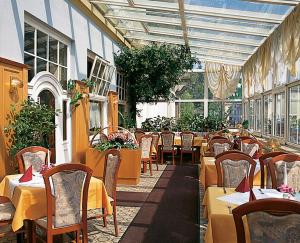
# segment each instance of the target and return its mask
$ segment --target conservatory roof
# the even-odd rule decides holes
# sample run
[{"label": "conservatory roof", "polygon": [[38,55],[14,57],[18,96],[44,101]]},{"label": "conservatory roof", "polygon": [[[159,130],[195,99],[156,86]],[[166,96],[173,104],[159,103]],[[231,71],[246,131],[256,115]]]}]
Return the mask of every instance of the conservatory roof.
[{"label": "conservatory roof", "polygon": [[139,46],[154,42],[176,44],[184,44],[190,47],[191,51],[202,61],[210,61],[230,64],[243,65],[264,41],[289,14],[296,5],[300,3],[300,0],[90,0],[91,3],[98,8],[111,23],[130,41],[133,46]]}]

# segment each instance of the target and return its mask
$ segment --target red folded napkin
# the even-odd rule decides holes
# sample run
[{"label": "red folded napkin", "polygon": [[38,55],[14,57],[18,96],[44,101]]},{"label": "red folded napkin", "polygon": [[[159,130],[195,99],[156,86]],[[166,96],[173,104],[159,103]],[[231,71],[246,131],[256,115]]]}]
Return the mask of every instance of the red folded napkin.
[{"label": "red folded napkin", "polygon": [[30,166],[25,172],[23,176],[19,179],[19,182],[27,182],[32,180],[32,174],[33,176],[32,171],[32,166]]},{"label": "red folded napkin", "polygon": [[256,200],[255,194],[254,193],[252,189],[250,189],[249,198],[249,202],[255,200]]},{"label": "red folded napkin", "polygon": [[249,180],[248,182],[248,177],[244,177],[244,178],[240,183],[235,190],[235,191],[245,193],[243,192],[247,192],[250,191]]}]

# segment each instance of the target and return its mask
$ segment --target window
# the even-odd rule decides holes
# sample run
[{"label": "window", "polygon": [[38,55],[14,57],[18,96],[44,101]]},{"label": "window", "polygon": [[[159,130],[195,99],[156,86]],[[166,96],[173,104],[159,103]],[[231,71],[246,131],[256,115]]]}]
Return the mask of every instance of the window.
[{"label": "window", "polygon": [[63,102],[63,139],[64,141],[67,140],[67,102],[65,99]]},{"label": "window", "polygon": [[249,122],[249,128],[251,129],[255,129],[255,125],[254,124],[255,118],[253,117],[255,117],[254,113],[255,115],[254,106],[254,99],[251,99],[249,102],[248,118]]},{"label": "window", "polygon": [[244,102],[243,104],[243,108],[244,120],[248,120],[249,119],[248,115],[249,111],[248,113],[249,109],[249,102]]},{"label": "window", "polygon": [[261,132],[261,110],[262,108],[261,103],[261,99],[255,99],[254,112],[254,121],[255,119],[254,124],[255,122],[254,130],[257,132]]},{"label": "window", "polygon": [[273,108],[272,103],[272,96],[271,94],[269,95],[264,96],[264,134],[267,135],[272,135],[272,112]]},{"label": "window", "polygon": [[274,123],[275,127],[275,136],[282,137],[284,137],[285,124],[285,113],[286,115],[285,108],[285,92],[280,92],[282,93],[275,94],[275,119]]},{"label": "window", "polygon": [[121,102],[126,102],[127,92],[127,82],[124,77],[124,75],[119,72],[117,72],[117,76],[116,85],[119,101],[119,102],[123,103]]},{"label": "window", "polygon": [[178,118],[181,116],[197,114],[204,115],[204,103],[202,102],[177,102],[175,103],[176,117]]},{"label": "window", "polygon": [[68,69],[67,57],[68,49],[67,45],[38,29],[26,23],[25,22],[24,41],[24,63],[31,67],[28,73],[28,77],[29,83],[34,76],[38,73],[42,71],[48,71],[54,75],[61,83],[63,89],[67,90],[67,81],[68,77],[67,73]]},{"label": "window", "polygon": [[[110,65],[108,61],[106,61],[98,56],[94,55],[94,59],[93,64],[91,70],[88,70],[88,73],[90,73],[89,78],[92,81],[94,81],[95,85],[91,91],[91,93],[101,96],[106,96],[109,90],[110,85],[113,74],[115,70],[114,66]],[[89,65],[89,57],[88,59],[88,67]]]},{"label": "window", "polygon": [[101,113],[101,109],[102,107],[101,102],[98,102],[90,101],[90,135],[93,135],[94,133],[94,131],[96,131],[100,128],[102,127]]},{"label": "window", "polygon": [[289,141],[296,144],[300,144],[300,84],[296,86],[289,89]]},{"label": "window", "polygon": [[225,102],[225,106],[224,111],[225,109],[225,114],[228,114],[228,118],[227,118],[229,126],[234,126],[239,123],[241,123],[242,113],[242,103],[240,102]]}]

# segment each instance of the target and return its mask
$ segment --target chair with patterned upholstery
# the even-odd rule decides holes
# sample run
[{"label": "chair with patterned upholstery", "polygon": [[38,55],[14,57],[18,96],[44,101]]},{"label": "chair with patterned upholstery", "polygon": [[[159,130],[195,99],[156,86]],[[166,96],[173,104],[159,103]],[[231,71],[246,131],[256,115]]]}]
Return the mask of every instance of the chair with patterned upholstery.
[{"label": "chair with patterned upholstery", "polygon": [[191,154],[192,156],[192,162],[194,165],[195,159],[194,142],[195,134],[192,132],[181,132],[180,137],[181,135],[181,139],[180,156],[180,163],[182,163],[183,155],[184,154]]},{"label": "chair with patterned upholstery", "polygon": [[46,233],[47,241],[53,243],[53,236],[71,232],[76,232],[76,242],[80,242],[80,236],[82,231],[83,238],[82,236],[83,242],[88,243],[87,228],[87,211],[88,189],[92,174],[92,170],[88,167],[81,164],[62,164],[50,169],[43,174],[46,189],[47,207],[47,216],[33,221],[33,231],[32,229],[33,242],[36,242],[36,238],[37,238],[43,241],[42,235],[36,233],[37,228],[38,228]]},{"label": "chair with patterned upholstery", "polygon": [[210,153],[212,153],[213,156],[215,156],[225,151],[231,150],[233,148],[233,144],[226,138],[227,139],[221,138],[223,139],[214,139],[209,142],[208,145]]},{"label": "chair with patterned upholstery", "polygon": [[160,134],[158,132],[155,132],[151,133],[151,134],[153,138],[153,142],[152,157],[152,162],[155,162],[156,163],[156,167],[158,171],[158,163],[159,155],[158,157],[159,153],[159,144]]},{"label": "chair with patterned upholstery", "polygon": [[[16,155],[16,159],[18,163],[19,169],[19,173],[23,174],[32,164],[33,171],[36,172],[40,172],[42,169],[43,165],[45,165],[47,160],[48,153],[48,149],[40,146],[31,146],[23,149],[19,151]],[[50,153],[49,151],[50,155],[51,157],[51,151]]]},{"label": "chair with patterned upholstery", "polygon": [[147,169],[147,163],[149,163],[150,176],[151,175],[152,177],[152,155],[153,143],[153,139],[152,135],[144,135],[140,138],[139,145],[139,146],[141,149],[142,150],[141,161],[143,165],[143,173],[145,173]]},{"label": "chair with patterned upholstery", "polygon": [[174,143],[175,133],[171,132],[162,132],[161,135],[161,165],[163,162],[164,154],[171,154],[172,156],[172,160],[174,166],[175,164],[175,152],[176,154]]},{"label": "chair with patterned upholstery", "polygon": [[250,157],[249,155],[242,152],[238,150],[227,150],[229,151],[225,151],[215,156],[215,159],[217,159],[222,156],[228,154],[233,154],[233,153],[237,154],[241,154],[246,155]]},{"label": "chair with patterned upholstery", "polygon": [[136,140],[138,143],[139,145],[140,139],[144,134],[145,136],[145,132],[141,131],[142,130],[138,130],[134,132],[134,137],[135,135]]},{"label": "chair with patterned upholstery", "polygon": [[238,153],[232,152],[234,153],[229,153],[219,157],[215,162],[217,173],[217,183],[218,187],[229,187],[233,188],[237,187],[246,175],[248,176],[249,180],[249,184],[252,189],[253,184],[254,172],[255,172],[256,162],[249,156],[245,154]]},{"label": "chair with patterned upholstery", "polygon": [[284,183],[285,165],[286,163],[287,179],[287,184],[291,187],[297,192],[300,190],[300,156],[295,154],[283,154],[272,158],[272,159],[268,161],[268,167],[270,171],[272,184],[272,188],[276,189],[282,185]]},{"label": "chair with patterned upholstery", "polygon": [[[265,182],[268,182],[266,183],[267,188],[271,188],[272,187],[271,182],[271,178],[268,166],[268,162],[274,157],[279,156],[277,155],[287,154],[286,152],[278,151],[274,151],[276,152],[272,152],[266,153],[259,157],[260,166],[261,178],[261,188],[265,188]],[[266,174],[265,171],[265,166],[267,170],[266,169]]]},{"label": "chair with patterned upholstery", "polygon": [[245,235],[245,226],[247,223],[247,227],[249,230],[250,242],[274,242],[278,243],[293,242],[299,242],[300,238],[300,202],[287,199],[263,199],[251,201],[241,205],[233,209],[232,212],[235,224],[238,243],[244,243],[248,242]]},{"label": "chair with patterned upholstery", "polygon": [[[121,160],[120,155],[120,151],[116,149],[111,149],[107,151],[106,151],[104,167],[103,178],[104,184],[111,203],[113,207],[113,216],[115,231],[115,235],[117,236],[119,235],[117,223],[116,196],[117,181]],[[106,208],[102,208],[102,214],[98,214],[88,217],[88,220],[98,218],[103,218],[103,222],[105,227],[107,226],[107,222],[106,218],[108,214]]]}]

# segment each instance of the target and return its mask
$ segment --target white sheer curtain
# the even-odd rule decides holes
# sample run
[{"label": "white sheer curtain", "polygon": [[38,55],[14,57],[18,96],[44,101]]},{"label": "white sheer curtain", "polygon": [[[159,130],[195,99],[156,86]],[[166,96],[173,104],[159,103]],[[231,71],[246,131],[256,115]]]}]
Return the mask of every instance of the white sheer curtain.
[{"label": "white sheer curtain", "polygon": [[206,62],[205,65],[205,77],[207,81],[208,86],[214,96],[214,97],[222,99],[228,98],[230,96],[236,91],[236,89],[241,77],[241,68],[240,66],[221,64],[222,63]]}]

